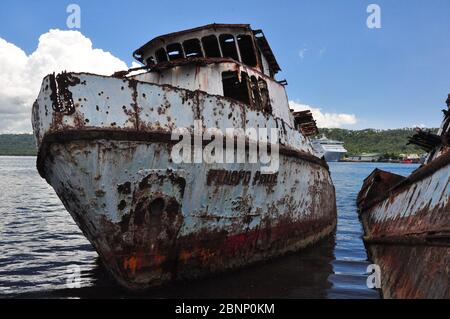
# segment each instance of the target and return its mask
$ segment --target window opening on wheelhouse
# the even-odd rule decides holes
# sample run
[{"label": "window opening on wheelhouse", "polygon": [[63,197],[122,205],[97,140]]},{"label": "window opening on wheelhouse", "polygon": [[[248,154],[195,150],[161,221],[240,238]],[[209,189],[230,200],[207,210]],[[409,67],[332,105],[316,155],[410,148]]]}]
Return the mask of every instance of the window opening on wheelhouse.
[{"label": "window opening on wheelhouse", "polygon": [[159,63],[163,62],[167,62],[168,60],[166,52],[164,48],[161,48],[157,50],[155,54],[157,62]]},{"label": "window opening on wheelhouse", "polygon": [[210,58],[215,57],[221,57],[221,54],[218,41],[216,36],[215,35],[211,35],[202,38],[202,42],[203,48],[205,52],[206,57]]},{"label": "window opening on wheelhouse", "polygon": [[237,38],[237,42],[239,47],[241,58],[243,63],[250,66],[255,67],[257,64],[256,56],[254,48],[253,43],[252,37],[248,35],[239,35]]},{"label": "window opening on wheelhouse", "polygon": [[223,55],[223,57],[228,57],[233,59],[237,61],[239,61],[239,59],[237,51],[236,42],[234,36],[230,34],[223,34],[219,36],[220,43]]},{"label": "window opening on wheelhouse", "polygon": [[167,46],[167,54],[169,58],[170,61],[172,61],[184,58],[184,56],[181,44],[177,43],[174,43]]},{"label": "window opening on wheelhouse", "polygon": [[197,39],[189,39],[191,40],[186,40],[183,44],[186,57],[186,58],[195,57],[203,57],[203,53],[201,48],[200,41]]},{"label": "window opening on wheelhouse", "polygon": [[228,71],[222,73],[222,77],[224,96],[230,98],[234,99],[243,103],[250,105],[250,98],[248,80],[248,76],[245,72],[241,72],[241,77],[239,80],[238,72],[234,71]]}]

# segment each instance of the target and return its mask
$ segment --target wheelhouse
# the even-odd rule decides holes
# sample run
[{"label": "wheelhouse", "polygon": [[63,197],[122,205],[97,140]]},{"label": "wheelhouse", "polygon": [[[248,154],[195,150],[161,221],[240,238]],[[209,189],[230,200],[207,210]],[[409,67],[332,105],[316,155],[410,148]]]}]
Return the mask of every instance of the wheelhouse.
[{"label": "wheelhouse", "polygon": [[[210,94],[223,96],[242,103],[260,112],[271,115],[292,127],[300,125],[305,129],[305,124],[315,124],[311,116],[295,116],[290,109],[285,89],[286,81],[276,81],[275,76],[281,70],[264,34],[261,30],[254,30],[247,24],[211,24],[205,26],[160,36],[150,41],[133,53],[134,57],[149,68],[148,72],[133,77],[141,81],[171,86],[193,91],[200,90]],[[306,129],[301,132],[306,135]]]},{"label": "wheelhouse", "polygon": [[275,74],[281,70],[265,37],[262,30],[252,30],[248,24],[211,24],[201,27],[160,36],[152,40],[134,52],[134,57],[140,62],[149,66],[153,66],[161,63],[172,62],[181,62],[192,58],[211,59],[229,59],[253,68],[262,73],[273,78]]}]

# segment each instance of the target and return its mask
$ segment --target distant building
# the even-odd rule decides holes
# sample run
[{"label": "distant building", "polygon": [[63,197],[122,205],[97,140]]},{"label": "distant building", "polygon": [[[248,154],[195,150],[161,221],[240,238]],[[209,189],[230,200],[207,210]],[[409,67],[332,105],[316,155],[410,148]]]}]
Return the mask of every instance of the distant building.
[{"label": "distant building", "polygon": [[351,156],[347,158],[347,161],[356,162],[378,162],[382,155],[378,153],[364,153],[359,155],[353,156]]},{"label": "distant building", "polygon": [[420,156],[417,154],[400,154],[400,157],[406,160],[420,160]]},{"label": "distant building", "polygon": [[421,163],[421,156],[417,154],[400,154],[400,156],[402,159],[401,163]]}]

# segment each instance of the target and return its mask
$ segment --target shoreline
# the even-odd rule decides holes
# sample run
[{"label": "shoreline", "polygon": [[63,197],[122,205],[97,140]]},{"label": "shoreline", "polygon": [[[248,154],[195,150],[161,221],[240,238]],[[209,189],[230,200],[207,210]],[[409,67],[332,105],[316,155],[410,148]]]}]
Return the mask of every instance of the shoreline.
[{"label": "shoreline", "polygon": [[[399,161],[348,161],[342,160],[344,161],[330,162],[326,162],[329,163],[341,163],[360,164],[366,164],[370,163],[377,164],[375,163],[386,164],[394,164],[413,165],[419,165],[422,163],[403,163]],[[0,154],[0,157],[37,157],[37,154]]]},{"label": "shoreline", "polygon": [[37,157],[37,154],[30,155],[30,154],[21,155],[13,154],[0,154],[0,157]]},{"label": "shoreline", "polygon": [[411,162],[393,161],[347,161],[343,160],[341,161],[337,161],[340,163],[377,163],[394,164],[401,164],[416,165],[420,165],[423,163],[417,162]]}]

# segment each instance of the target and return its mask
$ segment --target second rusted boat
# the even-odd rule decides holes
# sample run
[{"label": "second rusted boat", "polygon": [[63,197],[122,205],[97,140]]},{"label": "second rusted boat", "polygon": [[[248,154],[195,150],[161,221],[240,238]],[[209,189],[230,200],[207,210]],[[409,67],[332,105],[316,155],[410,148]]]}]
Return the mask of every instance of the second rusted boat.
[{"label": "second rusted boat", "polygon": [[359,209],[365,232],[365,240],[371,259],[381,267],[381,286],[384,298],[450,298],[450,148],[449,144],[450,130],[450,94],[442,125],[437,135],[427,132],[420,131],[410,139],[410,143],[417,144],[429,153],[426,162],[409,176],[405,177],[376,169],[365,181],[357,199]]}]

